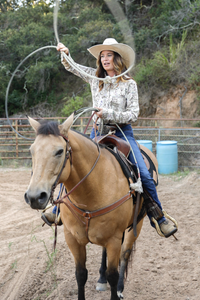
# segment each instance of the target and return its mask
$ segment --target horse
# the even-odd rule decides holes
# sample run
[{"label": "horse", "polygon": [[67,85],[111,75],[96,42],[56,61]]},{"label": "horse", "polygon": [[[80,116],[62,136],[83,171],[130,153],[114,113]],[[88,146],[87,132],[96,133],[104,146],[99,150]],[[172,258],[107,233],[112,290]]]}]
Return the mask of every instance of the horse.
[{"label": "horse", "polygon": [[[26,202],[33,209],[38,209],[43,210],[52,199],[54,190],[57,184],[63,183],[67,191],[67,196],[60,205],[60,211],[64,229],[65,240],[74,258],[76,279],[78,287],[78,300],[85,300],[85,285],[87,280],[88,274],[86,267],[86,246],[89,242],[103,247],[103,261],[100,271],[101,276],[99,282],[106,281],[110,284],[111,292],[111,300],[118,300],[122,297],[119,294],[124,288],[123,282],[124,274],[133,244],[140,234],[143,222],[144,215],[136,226],[137,236],[134,236],[133,231],[126,230],[133,222],[135,207],[127,178],[125,176],[119,163],[110,151],[96,143],[85,135],[71,129],[74,117],[72,113],[60,126],[55,122],[49,122],[42,124],[29,117],[29,121],[36,133],[36,138],[30,148],[32,159],[32,174],[28,188],[24,196]],[[141,199],[140,203],[139,212],[142,207],[143,199]],[[120,272],[118,272],[119,261],[120,263]],[[107,259],[107,267],[104,266]]]}]

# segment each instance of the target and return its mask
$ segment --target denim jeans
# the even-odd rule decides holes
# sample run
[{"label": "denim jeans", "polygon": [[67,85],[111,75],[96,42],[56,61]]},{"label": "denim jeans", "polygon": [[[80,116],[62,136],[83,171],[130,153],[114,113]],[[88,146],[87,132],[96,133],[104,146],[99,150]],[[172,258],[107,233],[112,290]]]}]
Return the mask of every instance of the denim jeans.
[{"label": "denim jeans", "polygon": [[[59,192],[57,197],[57,201],[60,197],[60,196],[62,189],[63,184],[61,182]],[[55,205],[52,212],[55,214],[56,214],[57,206]],[[58,215],[60,213],[60,209],[58,207]]]},{"label": "denim jeans", "polygon": [[[146,190],[161,209],[162,210],[161,202],[159,201],[155,185],[153,180],[146,166],[143,158],[139,148],[138,147],[134,137],[132,128],[130,124],[126,124],[122,129],[130,144],[135,156],[137,162],[136,163],[133,156],[132,151],[130,153],[128,158],[135,166],[137,164],[140,172],[142,184]],[[119,129],[117,129],[115,134],[116,136],[125,140],[125,138],[122,133]],[[95,137],[95,131],[93,127],[90,137],[91,138],[93,139]],[[158,220],[159,225],[160,224],[165,220],[165,217],[163,217]],[[153,223],[151,221],[151,217],[152,217],[149,213],[148,216],[150,220],[152,226],[155,227]],[[99,135],[98,131],[97,130],[96,134]]]}]

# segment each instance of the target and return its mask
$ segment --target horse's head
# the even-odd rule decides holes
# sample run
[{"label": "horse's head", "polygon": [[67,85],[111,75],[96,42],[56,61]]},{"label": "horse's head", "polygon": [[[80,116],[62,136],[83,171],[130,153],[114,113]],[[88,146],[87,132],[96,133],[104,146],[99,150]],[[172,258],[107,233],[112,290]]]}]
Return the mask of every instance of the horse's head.
[{"label": "horse's head", "polygon": [[[37,134],[36,138],[33,144],[31,145],[30,150],[32,157],[32,175],[28,189],[24,196],[27,203],[34,209],[44,209],[48,203],[54,189],[59,181],[62,181],[62,177],[63,178],[67,179],[70,173],[69,149],[70,149],[67,137],[68,137],[68,132],[73,122],[73,113],[62,125],[58,125],[54,122],[47,122],[41,124],[35,120],[29,117],[29,121],[31,125]],[[65,138],[61,137],[64,136]]]}]

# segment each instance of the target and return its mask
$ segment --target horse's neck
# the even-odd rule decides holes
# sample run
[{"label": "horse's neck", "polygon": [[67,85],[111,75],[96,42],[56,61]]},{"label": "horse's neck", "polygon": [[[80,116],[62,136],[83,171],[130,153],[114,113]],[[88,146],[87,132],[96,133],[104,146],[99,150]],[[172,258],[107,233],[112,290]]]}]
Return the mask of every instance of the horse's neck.
[{"label": "horse's neck", "polygon": [[[119,164],[111,153],[102,148],[100,151],[100,156],[98,162],[97,161],[99,154],[97,145],[89,139],[73,131],[69,131],[68,137],[72,150],[72,165],[70,174],[65,183],[68,192],[72,189],[88,174],[90,175],[84,179],[78,187],[71,193],[70,198],[73,202],[81,205],[78,207],[90,210],[94,210],[112,203],[115,200],[125,195],[129,190],[128,184],[126,179],[123,175],[123,173]],[[95,164],[94,170],[92,169]]]},{"label": "horse's neck", "polygon": [[98,156],[98,150],[97,145],[88,138],[81,134],[70,130],[68,136],[70,145],[72,149],[73,168],[77,170],[81,177],[82,174],[79,173],[84,172],[85,174],[85,170],[90,170],[90,168]]},{"label": "horse's neck", "polygon": [[[78,133],[70,130],[68,136],[70,145],[72,149],[72,165],[70,175],[66,183],[67,189],[71,189],[83,179],[91,170],[94,164],[97,159],[99,154],[98,149],[96,144],[94,143],[89,139]],[[85,182],[81,183],[77,190],[77,192],[80,196],[80,189],[84,194],[86,190],[87,192],[87,188],[91,190],[91,181],[95,182],[95,181],[94,177],[90,175],[83,181]],[[72,195],[76,195],[76,191],[72,193],[74,194]],[[92,175],[94,175],[95,172],[92,172]]]}]

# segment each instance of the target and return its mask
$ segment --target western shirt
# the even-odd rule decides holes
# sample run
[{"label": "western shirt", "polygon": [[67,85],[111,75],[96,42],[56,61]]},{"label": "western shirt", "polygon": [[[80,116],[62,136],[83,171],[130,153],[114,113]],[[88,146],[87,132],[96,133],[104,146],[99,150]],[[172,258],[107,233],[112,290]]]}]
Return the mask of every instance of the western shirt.
[{"label": "western shirt", "polygon": [[[99,80],[91,78],[87,76],[89,74],[95,76],[96,69],[90,67],[86,67],[75,63],[78,68],[86,73],[86,75],[81,73],[81,71],[78,71],[73,67],[62,57],[62,63],[67,70],[83,79],[86,82],[90,84],[91,92],[92,93],[93,107],[102,108],[102,117],[104,124],[111,123],[130,123],[136,121],[138,117],[139,111],[138,93],[137,86],[136,82],[132,78],[125,81],[121,81],[117,82],[114,75],[109,83],[104,83],[103,87],[101,91],[99,89]],[[97,116],[94,116],[94,121],[96,120]],[[128,76],[125,77],[129,78]]]}]

